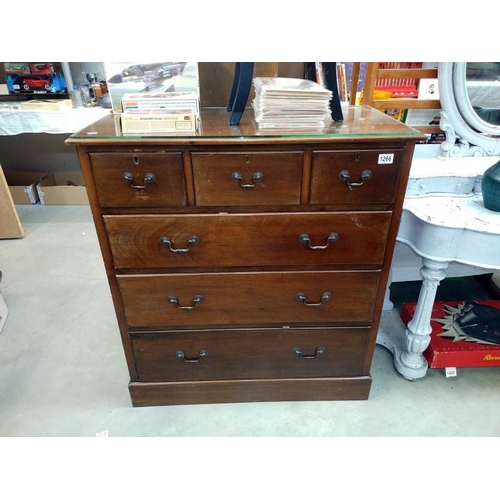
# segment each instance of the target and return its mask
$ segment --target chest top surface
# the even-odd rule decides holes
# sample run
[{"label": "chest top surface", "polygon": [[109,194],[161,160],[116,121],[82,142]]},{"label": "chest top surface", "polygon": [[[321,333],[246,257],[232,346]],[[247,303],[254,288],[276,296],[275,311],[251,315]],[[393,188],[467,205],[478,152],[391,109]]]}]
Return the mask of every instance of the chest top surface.
[{"label": "chest top surface", "polygon": [[104,145],[112,143],[134,144],[145,143],[163,145],[174,145],[245,144],[300,143],[343,142],[352,140],[377,141],[386,138],[416,142],[425,138],[420,132],[368,106],[349,106],[344,109],[344,120],[340,122],[332,122],[330,126],[320,130],[295,129],[285,130],[264,130],[258,129],[254,120],[252,110],[248,109],[237,126],[228,125],[228,112],[223,108],[202,108],[200,115],[200,126],[196,132],[171,134],[161,133],[142,135],[122,134],[120,124],[120,115],[110,114],[72,135],[66,142],[72,145]]}]

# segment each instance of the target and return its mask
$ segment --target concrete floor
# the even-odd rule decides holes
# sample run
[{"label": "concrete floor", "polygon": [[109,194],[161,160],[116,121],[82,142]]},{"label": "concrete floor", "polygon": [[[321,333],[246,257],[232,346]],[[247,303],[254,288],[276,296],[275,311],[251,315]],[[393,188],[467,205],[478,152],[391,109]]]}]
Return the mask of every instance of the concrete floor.
[{"label": "concrete floor", "polygon": [[0,288],[10,313],[0,336],[0,436],[29,436],[93,437],[106,431],[110,437],[148,436],[277,436],[281,437],[308,436],[387,436],[500,436],[500,368],[458,369],[458,377],[446,378],[441,370],[429,370],[425,378],[411,382],[404,379],[394,370],[391,353],[381,346],[376,347],[372,370],[373,382],[370,399],[360,402],[295,402],[173,406],[135,408],[131,406],[127,387],[128,375],[111,299],[89,206],[42,206],[17,206],[26,235],[22,240],[0,240],[0,269],[4,272]]}]

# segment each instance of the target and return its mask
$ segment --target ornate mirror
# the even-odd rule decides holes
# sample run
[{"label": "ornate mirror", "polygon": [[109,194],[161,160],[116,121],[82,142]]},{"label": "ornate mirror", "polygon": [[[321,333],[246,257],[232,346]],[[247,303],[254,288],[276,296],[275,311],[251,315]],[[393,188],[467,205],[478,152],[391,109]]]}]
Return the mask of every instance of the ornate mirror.
[{"label": "ornate mirror", "polygon": [[453,157],[468,156],[488,156],[500,154],[500,62],[451,62],[439,64],[439,91],[442,110],[441,115],[440,127],[445,133],[446,139],[441,145],[443,156]]}]

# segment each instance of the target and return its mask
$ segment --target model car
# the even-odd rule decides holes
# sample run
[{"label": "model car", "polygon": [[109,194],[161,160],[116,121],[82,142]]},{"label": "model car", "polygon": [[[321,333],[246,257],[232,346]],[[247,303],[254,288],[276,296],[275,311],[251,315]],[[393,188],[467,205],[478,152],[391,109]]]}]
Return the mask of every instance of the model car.
[{"label": "model car", "polygon": [[42,77],[31,76],[29,77],[23,78],[22,86],[24,90],[29,90],[32,88],[44,88],[48,90],[50,89],[52,84],[52,80]]}]

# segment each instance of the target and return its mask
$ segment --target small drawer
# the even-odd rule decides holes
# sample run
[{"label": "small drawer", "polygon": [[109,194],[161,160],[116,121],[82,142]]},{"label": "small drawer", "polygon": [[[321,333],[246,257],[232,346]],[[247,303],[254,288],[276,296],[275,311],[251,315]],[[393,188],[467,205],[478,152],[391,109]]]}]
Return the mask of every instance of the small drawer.
[{"label": "small drawer", "polygon": [[104,207],[157,207],[180,206],[186,205],[186,199],[183,168],[182,153],[147,153],[132,152],[128,153],[91,153],[90,158],[100,205]]},{"label": "small drawer", "polygon": [[243,206],[298,205],[300,201],[303,156],[303,152],[261,152],[257,153],[192,153],[192,159],[196,205],[201,206]]},{"label": "small drawer", "polygon": [[144,334],[134,336],[132,343],[139,379],[143,382],[247,379],[329,377],[360,376],[363,374],[370,328],[326,328],[322,329],[306,328],[303,329],[266,329],[239,331],[229,330],[210,331],[174,332],[166,334]]},{"label": "small drawer", "polygon": [[273,213],[259,214],[236,214],[108,216],[104,218],[113,255],[115,268],[172,268],[217,266],[228,267],[349,264],[381,264],[383,260],[391,212],[367,212]]},{"label": "small drawer", "polygon": [[311,176],[310,204],[339,204],[380,203],[393,203],[398,179],[402,150],[354,150],[350,151],[314,151]]},{"label": "small drawer", "polygon": [[293,325],[347,323],[367,324],[371,323],[377,289],[380,277],[380,271],[346,271],[300,272],[290,272],[203,273],[197,274],[186,273],[154,275],[121,275],[117,277],[128,326],[132,328],[163,328],[244,325]]}]

